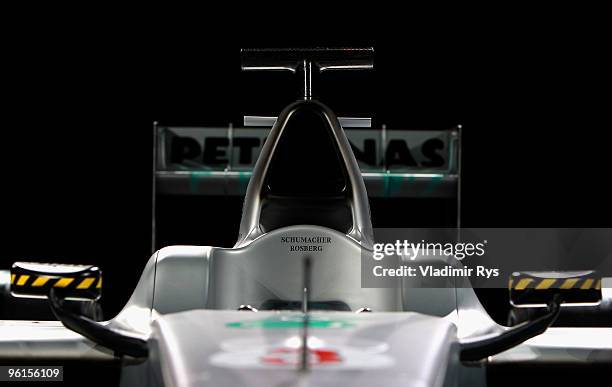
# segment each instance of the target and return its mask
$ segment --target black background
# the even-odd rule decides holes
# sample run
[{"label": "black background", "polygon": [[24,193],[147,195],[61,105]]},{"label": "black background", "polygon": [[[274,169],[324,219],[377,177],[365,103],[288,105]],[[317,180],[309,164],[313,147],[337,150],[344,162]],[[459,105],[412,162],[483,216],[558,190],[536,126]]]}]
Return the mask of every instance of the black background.
[{"label": "black background", "polygon": [[[14,260],[96,263],[105,271],[104,304],[110,316],[127,300],[150,253],[150,232],[152,123],[221,125],[240,122],[242,114],[272,115],[297,96],[290,76],[240,74],[238,50],[242,47],[322,46],[373,46],[376,52],[374,73],[328,76],[315,92],[340,115],[373,115],[376,127],[382,124],[398,128],[443,128],[462,123],[464,131],[463,225],[470,227],[584,227],[611,226],[610,196],[610,66],[597,24],[579,28],[564,22],[557,26],[528,29],[519,21],[498,25],[495,20],[478,27],[442,21],[412,25],[417,16],[379,26],[366,19],[342,25],[334,34],[289,21],[262,34],[262,22],[249,25],[232,19],[210,28],[211,14],[200,20],[150,19],[137,24],[110,19],[95,23],[85,18],[71,23],[50,22],[35,30],[27,23],[12,31],[4,48],[3,106],[0,161],[2,176],[0,269],[8,269]],[[218,213],[198,221],[202,234],[218,232]],[[237,234],[237,224],[225,231],[232,236]],[[410,218],[409,210],[396,215]],[[296,30],[307,33],[297,38]]]}]

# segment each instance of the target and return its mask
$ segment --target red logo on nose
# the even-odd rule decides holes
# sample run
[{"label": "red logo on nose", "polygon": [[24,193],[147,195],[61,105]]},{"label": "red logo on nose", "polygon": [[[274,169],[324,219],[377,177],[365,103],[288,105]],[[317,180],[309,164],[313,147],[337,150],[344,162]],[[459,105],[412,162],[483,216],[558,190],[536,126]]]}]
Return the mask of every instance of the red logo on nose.
[{"label": "red logo on nose", "polygon": [[[279,348],[271,350],[267,355],[262,357],[262,361],[264,364],[277,365],[297,365],[299,361],[299,354],[301,353],[301,349],[297,348]],[[329,349],[308,349],[308,361],[310,365],[329,365],[341,363],[342,359],[337,351]]]}]

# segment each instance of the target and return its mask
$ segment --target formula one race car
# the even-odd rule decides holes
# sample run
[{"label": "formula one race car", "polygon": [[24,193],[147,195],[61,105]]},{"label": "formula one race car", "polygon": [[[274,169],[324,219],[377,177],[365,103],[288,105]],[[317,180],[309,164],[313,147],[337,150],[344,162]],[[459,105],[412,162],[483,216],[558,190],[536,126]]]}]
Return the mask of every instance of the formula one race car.
[{"label": "formula one race car", "polygon": [[[407,277],[394,287],[362,287],[362,258],[373,251],[374,238],[364,179],[340,121],[328,107],[312,98],[312,71],[372,68],[372,49],[299,49],[291,50],[243,50],[244,70],[286,70],[303,75],[303,99],[288,105],[277,117],[257,160],[246,191],[238,239],[232,249],[206,246],[169,246],[156,251],[146,265],[132,297],[117,316],[108,321],[96,322],[96,300],[101,296],[102,278],[98,267],[42,264],[18,262],[4,279],[14,297],[46,297],[58,321],[0,321],[0,355],[3,364],[82,364],[97,370],[84,385],[111,368],[119,367],[121,386],[395,386],[477,386],[496,385],[491,375],[506,368],[517,378],[520,367],[547,371],[551,366],[583,367],[586,376],[593,367],[610,364],[612,353],[612,330],[607,328],[549,328],[568,303],[592,303],[603,313],[610,313],[612,298],[610,278],[598,278],[594,272],[518,273],[512,280],[512,302],[540,304],[540,313],[511,328],[500,326],[489,317],[470,285],[457,278],[454,287],[411,286]],[[421,258],[433,265],[460,267],[462,262],[439,254]],[[547,286],[529,286],[546,280]]]}]

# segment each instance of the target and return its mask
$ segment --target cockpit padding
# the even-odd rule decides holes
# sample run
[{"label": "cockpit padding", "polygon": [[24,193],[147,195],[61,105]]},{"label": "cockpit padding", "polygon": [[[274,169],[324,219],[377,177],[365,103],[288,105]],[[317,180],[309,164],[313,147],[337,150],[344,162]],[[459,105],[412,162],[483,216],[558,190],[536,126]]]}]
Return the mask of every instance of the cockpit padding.
[{"label": "cockpit padding", "polygon": [[305,224],[326,227],[345,233],[352,227],[352,214],[349,204],[344,197],[314,198],[270,197],[263,201],[260,219],[262,230],[268,232],[276,229],[293,225],[300,225]]}]

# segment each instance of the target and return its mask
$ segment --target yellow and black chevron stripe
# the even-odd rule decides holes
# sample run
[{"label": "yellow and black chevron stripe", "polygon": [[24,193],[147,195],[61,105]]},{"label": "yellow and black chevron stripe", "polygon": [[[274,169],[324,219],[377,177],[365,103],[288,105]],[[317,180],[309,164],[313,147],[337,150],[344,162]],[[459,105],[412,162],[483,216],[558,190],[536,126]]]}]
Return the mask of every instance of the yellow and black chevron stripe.
[{"label": "yellow and black chevron stripe", "polygon": [[18,276],[17,274],[11,274],[11,286],[47,287],[64,288],[89,289],[95,285],[95,288],[101,288],[102,282],[102,278],[89,277],[85,278],[61,277],[56,277],[45,275],[34,275],[22,274]]},{"label": "yellow and black chevron stripe", "polygon": [[49,272],[40,272],[28,270],[26,265],[15,264],[11,271],[11,293],[20,296],[38,296],[42,297],[47,296],[51,288],[61,292],[64,298],[83,299],[96,299],[101,296],[102,282],[102,277],[101,272],[97,267],[91,266],[79,266],[70,272],[67,270],[61,273]]},{"label": "yellow and black chevron stripe", "polygon": [[597,290],[601,290],[601,278],[593,278],[589,277],[585,278],[541,278],[526,277],[517,279],[511,278],[509,281],[509,289],[520,291],[531,289],[539,290],[554,289],[556,288],[564,290],[574,289],[587,290],[593,289]]},{"label": "yellow and black chevron stripe", "polygon": [[508,287],[509,289],[511,302],[516,305],[547,304],[555,294],[561,295],[562,303],[598,303],[601,299],[601,278],[594,270],[577,275],[569,273],[559,272],[552,273],[548,272],[519,272],[513,273],[509,280]]}]

